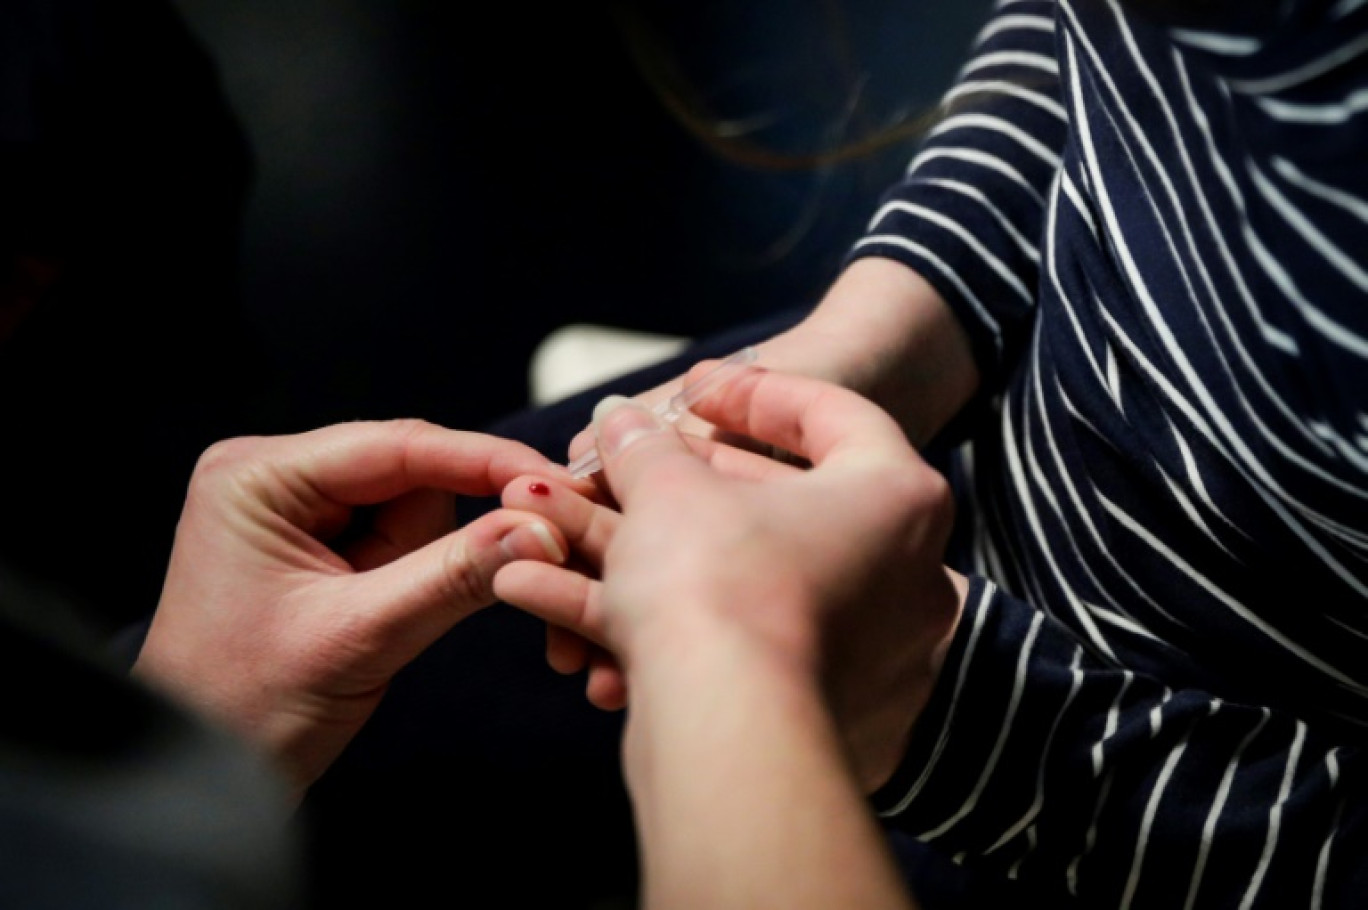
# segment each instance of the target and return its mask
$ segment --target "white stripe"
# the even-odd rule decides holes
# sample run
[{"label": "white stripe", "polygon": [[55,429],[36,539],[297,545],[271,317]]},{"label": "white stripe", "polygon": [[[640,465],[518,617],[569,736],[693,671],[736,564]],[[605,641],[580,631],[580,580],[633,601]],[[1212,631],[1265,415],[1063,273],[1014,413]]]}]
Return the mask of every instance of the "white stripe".
[{"label": "white stripe", "polygon": [[[1126,337],[1120,327],[1104,310],[1101,315],[1115,336],[1127,346],[1134,360],[1177,409],[1182,412],[1208,442],[1249,480],[1251,473],[1259,482],[1250,482],[1250,488],[1302,542],[1310,552],[1362,597],[1368,598],[1368,587],[1354,573],[1347,569],[1313,536],[1305,529],[1279,500],[1281,498],[1291,500],[1287,493],[1277,484],[1257,458],[1253,457],[1239,436],[1232,434],[1228,440],[1237,453],[1227,451],[1205,420],[1178,392],[1164,374],[1147,361],[1140,350]],[[1223,416],[1218,412],[1212,416],[1222,422]]]},{"label": "white stripe", "polygon": [[891,808],[880,813],[881,817],[890,817],[902,813],[919,793],[931,776],[945,748],[965,685],[972,659],[976,651],[996,587],[992,582],[985,582],[974,611],[975,620],[970,632],[955,684],[945,721],[931,756],[917,779],[898,803]]},{"label": "white stripe", "polygon": [[[1217,242],[1228,270],[1247,309],[1261,327],[1266,339],[1280,346],[1283,338],[1290,353],[1296,353],[1295,343],[1288,337],[1266,325],[1252,298],[1241,273],[1234,265],[1222,231],[1218,229],[1183,146],[1180,142],[1178,147],[1183,156],[1196,197],[1206,215],[1212,238]],[[1329,455],[1332,447],[1310,433],[1301,415],[1292,410],[1268,381],[1240,340],[1223,307],[1214,307],[1234,348],[1263,393],[1290,425],[1302,432],[1307,439]],[[1204,113],[1197,103],[1180,60],[1175,60],[1190,112],[1199,130],[1203,135],[1210,159],[1221,175],[1233,202],[1243,214],[1246,210],[1246,205],[1228,170],[1218,154]],[[1294,455],[1266,427],[1257,409],[1246,405],[1249,416],[1254,420],[1262,435],[1275,445],[1281,453],[1295,461],[1304,469],[1315,470],[1301,458]],[[1282,168],[1275,158],[1274,166],[1288,181],[1301,185],[1297,178],[1301,175],[1289,164]],[[1368,205],[1364,205],[1363,217],[1368,221]],[[1170,116],[1171,127],[1177,136],[1177,127]],[[1297,177],[1284,173],[1290,167]],[[1336,193],[1332,188],[1324,187],[1330,193]],[[1349,199],[1340,194],[1342,202]],[[1310,192],[1312,187],[1302,186]]]},{"label": "white stripe", "polygon": [[1116,694],[1106,715],[1102,736],[1093,746],[1091,751],[1093,764],[1094,776],[1101,776],[1104,766],[1104,745],[1115,734],[1119,727],[1120,707],[1122,700],[1136,677],[1131,670],[1122,670],[1122,683]]},{"label": "white stripe", "polygon": [[[1247,285],[1242,271],[1235,263],[1223,229],[1219,227],[1204,194],[1187,153],[1185,144],[1180,139],[1176,144],[1185,166],[1193,193],[1204,213],[1211,238],[1216,242],[1228,274],[1235,286],[1241,301],[1266,343],[1293,356],[1298,354],[1299,348],[1291,335],[1268,322]],[[1212,165],[1231,199],[1242,216],[1247,212],[1244,199],[1226,163],[1217,151],[1206,114],[1192,92],[1185,65],[1175,52],[1174,61],[1189,112],[1203,139]],[[1171,128],[1177,138],[1179,132],[1172,114],[1164,104]],[[1228,323],[1223,309],[1219,309],[1224,322]]]},{"label": "white stripe", "polygon": [[1368,633],[1352,626],[1337,617],[1328,615],[1324,618],[1342,630],[1368,642]]},{"label": "white stripe", "polygon": [[[1241,457],[1247,472],[1253,472],[1270,488],[1289,499],[1234,431],[1221,408],[1217,406],[1184,353],[1166,322],[1128,248],[1124,243],[1116,242],[1114,247],[1139,301],[1148,313],[1163,343],[1186,380],[1204,404],[1206,411],[1222,430],[1223,435]],[[1107,192],[1095,155],[1085,154],[1084,160],[1094,179],[1094,193],[1112,236],[1119,238],[1121,234],[1115,209]],[[1090,123],[1082,112],[1081,100],[1078,105],[1080,115],[1077,119],[1085,153],[1092,150]],[[1316,542],[1310,540],[1298,529],[1314,550],[1337,572],[1344,573],[1343,568]],[[1361,497],[1365,495],[1364,490],[1345,484],[1317,469],[1313,464],[1305,467],[1323,475],[1326,480],[1337,483],[1345,492]],[[1342,576],[1359,590],[1368,591],[1351,572]],[[1117,335],[1125,335],[1104,310],[1100,314],[1114,327]],[[1066,50],[1072,65],[1074,52],[1072,40],[1066,40]],[[1190,407],[1185,406],[1195,423],[1206,426]],[[1076,97],[1080,91],[1076,74],[1070,84]],[[1085,40],[1085,45],[1100,68],[1096,52]],[[1158,376],[1158,381],[1167,388],[1172,388],[1166,377]],[[1118,96],[1117,105],[1129,118],[1129,113]],[[1103,69],[1099,74],[1111,84]],[[1137,126],[1142,141],[1149,148]],[[1280,445],[1274,437],[1269,441]],[[1076,73],[1076,65],[1070,68]]]},{"label": "white stripe", "polygon": [[1038,264],[1040,255],[1038,248],[1023,235],[1006,215],[1002,213],[984,193],[976,187],[959,181],[946,178],[922,178],[917,182],[940,187],[972,199],[984,208],[1018,247],[1027,258]]},{"label": "white stripe", "polygon": [[1347,192],[1316,180],[1306,175],[1287,159],[1275,156],[1271,159],[1273,168],[1283,178],[1305,192],[1332,204],[1368,224],[1368,202]]},{"label": "white stripe", "polygon": [[1031,104],[1056,117],[1062,122],[1067,122],[1067,112],[1059,102],[1045,94],[1005,80],[969,80],[960,82],[946,94],[942,102],[942,106],[952,106],[955,101],[964,96],[1006,95]]},{"label": "white stripe", "polygon": [[[1079,630],[1096,651],[1115,661],[1116,656],[1105,636],[1101,634],[1091,616],[1070,587],[1063,582],[1067,576],[1058,565],[1052,549],[1047,542],[1049,538],[1043,527],[1034,501],[1029,493],[1027,481],[1024,476],[1019,447],[1015,442],[1018,438],[1013,431],[1009,409],[1003,407],[1004,430],[1002,447],[1007,457],[1007,473],[1016,492],[1016,502],[1034,535],[1037,553],[1046,560],[1052,578],[1056,580]],[[1048,599],[1041,597],[1035,601],[1042,608]]]},{"label": "white stripe", "polygon": [[[1145,132],[1131,114],[1093,47],[1085,39],[1084,43],[1113,96],[1114,100],[1159,176],[1187,241],[1187,247],[1219,316],[1238,352],[1260,387],[1292,426],[1306,432],[1296,414],[1281,399],[1239,341],[1239,335],[1229,323],[1224,308],[1219,305],[1220,298],[1203,263],[1204,257],[1196,248],[1183,206],[1174,187],[1156,154]],[[1136,44],[1127,22],[1117,6],[1113,4],[1112,9],[1121,32],[1140,72],[1163,110],[1190,181],[1194,195],[1201,206],[1211,230],[1210,234],[1217,239],[1230,272],[1234,278],[1248,309],[1266,340],[1290,352],[1295,351],[1295,344],[1282,332],[1267,326],[1246,287],[1226,248],[1222,230],[1217,227],[1187,153],[1184,141],[1173,113],[1158,82]],[[1263,435],[1290,457],[1290,450],[1266,427],[1255,408],[1245,406]],[[1244,204],[1230,174],[1212,148],[1212,157],[1227,184],[1238,207],[1244,212]],[[1190,368],[1184,372],[1203,398],[1209,397]],[[1199,128],[1205,132],[1205,120],[1194,101],[1193,106]],[[1177,353],[1168,328],[1165,324],[1163,334],[1169,348]],[[1175,248],[1174,259],[1186,279],[1187,275]],[[1157,222],[1162,228],[1167,221],[1155,207]],[[1245,398],[1232,374],[1232,382],[1243,403]],[[1181,77],[1186,78],[1179,59],[1175,58]],[[1174,247],[1165,228],[1165,239]],[[1180,363],[1187,368],[1186,360],[1179,356]],[[1221,358],[1229,376],[1231,371]],[[1324,446],[1309,436],[1313,443]],[[1305,466],[1304,459],[1295,459]],[[1206,135],[1211,148],[1209,131]]]},{"label": "white stripe", "polygon": [[1290,274],[1265,246],[1249,224],[1244,223],[1241,232],[1256,260],[1280,291],[1293,302],[1306,323],[1323,337],[1357,357],[1368,359],[1368,339],[1353,332],[1324,313],[1307,299]]},{"label": "white stripe", "polygon": [[[1045,228],[1047,272],[1058,299],[1063,306],[1075,335],[1079,352],[1083,354],[1099,386],[1106,388],[1105,376],[1092,351],[1090,333],[1085,331],[1064,290],[1058,271],[1058,256],[1056,245],[1059,190],[1052,195]],[[1058,183],[1059,189],[1079,210],[1083,205],[1067,173],[1061,171]]]},{"label": "white stripe", "polygon": [[1140,875],[1158,807],[1172,777],[1174,769],[1186,750],[1191,736],[1190,732],[1183,736],[1179,743],[1170,751],[1161,769],[1157,780],[1150,793],[1137,836],[1136,850],[1120,906],[1129,909],[1139,883]]},{"label": "white stripe", "polygon": [[1262,41],[1252,37],[1186,29],[1174,28],[1169,33],[1177,41],[1192,48],[1224,56],[1249,56],[1259,51],[1262,47]]},{"label": "white stripe", "polygon": [[1022,855],[1017,860],[1012,863],[1007,872],[1008,879],[1015,880],[1019,877],[1020,868],[1027,856],[1034,852],[1038,841],[1038,835],[1034,825],[1027,832],[1027,846]]},{"label": "white stripe", "polygon": [[[1081,670],[1082,650],[1076,648],[1070,665],[1071,681],[1070,690],[1051,724],[1042,749],[1042,758],[1038,767],[1035,797],[1031,805],[1016,823],[1008,827],[997,841],[986,849],[983,855],[991,854],[1008,843],[1037,817],[1044,803],[1046,757],[1050,754],[1052,746],[1063,716],[1074,700],[1081,688],[1084,676]],[[1024,857],[1024,853],[1017,861],[1013,868],[1018,866]]]},{"label": "white stripe", "polygon": [[[1204,824],[1197,859],[1191,876],[1184,910],[1192,910],[1203,878],[1211,847],[1215,839],[1215,832],[1219,817],[1229,798],[1235,775],[1240,766],[1241,758],[1250,744],[1269,721],[1270,713],[1267,708],[1261,708],[1259,721],[1241,741],[1229,760]],[[1212,702],[1211,714],[1215,714],[1224,704],[1219,698]]]},{"label": "white stripe", "polygon": [[1058,154],[1015,124],[1001,117],[979,112],[967,112],[948,117],[940,122],[927,136],[936,137],[960,129],[981,129],[1007,136],[1053,169],[1060,167],[1061,160]]},{"label": "white stripe", "polygon": [[[1328,833],[1318,854],[1312,893],[1311,910],[1318,910],[1322,905],[1330,851],[1338,830],[1344,806],[1342,799],[1337,807]],[[1338,747],[1327,753],[1325,762],[1332,792],[1337,790],[1339,780]]]},{"label": "white stripe", "polygon": [[1263,111],[1274,119],[1287,123],[1316,126],[1339,126],[1368,109],[1368,89],[1360,89],[1350,94],[1342,102],[1316,105],[1293,103],[1274,98],[1259,98],[1255,101]]},{"label": "white stripe", "polygon": [[1120,525],[1128,530],[1225,607],[1279,645],[1325,675],[1333,678],[1359,695],[1368,695],[1368,686],[1340,671],[1286,636],[1260,616],[1224,592],[1135,520],[1099,492],[1098,500]]},{"label": "white stripe", "polygon": [[1121,395],[1119,371],[1113,347],[1107,343],[1105,347],[1105,368],[1106,382],[1105,386],[1118,409],[1124,415],[1125,411]]},{"label": "white stripe", "polygon": [[1323,258],[1362,291],[1368,291],[1368,273],[1350,256],[1321,231],[1313,221],[1292,204],[1263,173],[1252,159],[1246,159],[1246,168],[1259,192],[1292,227],[1294,232]]},{"label": "white stripe", "polygon": [[1162,728],[1162,711],[1172,697],[1172,691],[1165,688],[1163,695],[1159,702],[1151,708],[1148,714],[1151,738],[1157,737]]},{"label": "white stripe", "polygon": [[1288,799],[1297,763],[1299,759],[1306,735],[1306,726],[1302,723],[1297,721],[1295,737],[1285,764],[1284,775],[1277,800],[1270,813],[1268,829],[1263,853],[1252,877],[1250,884],[1240,905],[1240,910],[1246,910],[1253,905],[1264,879],[1280,834],[1283,809]]},{"label": "white stripe", "polygon": [[1004,31],[1040,31],[1051,33],[1055,32],[1055,24],[1053,19],[1045,16],[1021,13],[995,17],[978,35],[975,41],[975,46],[980,46],[984,44],[991,38]]},{"label": "white stripe", "polygon": [[[1093,219],[1091,211],[1078,188],[1074,183],[1071,175],[1065,170],[1061,170],[1059,179],[1060,190],[1069,200],[1073,205],[1074,212],[1084,223],[1094,241],[1101,243],[1100,233],[1097,225]],[[1060,291],[1063,294],[1061,286]]]},{"label": "white stripe", "polygon": [[[1214,302],[1220,302],[1197,249],[1175,190],[1154,154],[1152,146],[1117,96],[1117,104],[1125,114],[1155,168],[1158,172],[1186,236],[1188,249]],[[1136,59],[1136,63],[1160,101],[1193,185],[1194,193],[1210,220],[1210,212],[1201,193],[1183,144],[1182,137],[1172,113],[1160,90],[1157,82],[1136,46],[1124,20],[1117,21]],[[1227,327],[1231,339],[1259,386],[1284,415],[1291,425],[1306,435],[1307,431],[1293,412],[1281,399],[1267,381],[1252,359],[1248,357],[1238,335],[1229,324],[1224,309],[1218,305],[1214,309]],[[1227,375],[1231,376],[1233,387],[1263,436],[1271,442],[1285,455],[1304,467],[1323,473],[1293,453],[1271,432],[1255,409],[1249,406],[1222,355],[1222,363]],[[1187,281],[1187,272],[1164,225],[1166,220],[1155,205],[1156,222],[1164,232],[1175,262],[1180,269],[1190,293],[1194,291]],[[1331,449],[1312,436],[1307,437],[1328,453]],[[1235,200],[1243,212],[1244,201],[1237,196]],[[1219,238],[1222,233],[1213,225],[1212,234]],[[1153,197],[1147,193],[1147,197],[1153,206]],[[1199,310],[1204,322],[1206,316]],[[1116,91],[1108,79],[1108,85]]]},{"label": "white stripe", "polygon": [[1332,70],[1341,65],[1348,62],[1368,50],[1368,34],[1363,34],[1333,51],[1282,74],[1254,80],[1229,80],[1228,84],[1235,90],[1248,95],[1260,95],[1273,94],[1298,85]]},{"label": "white stripe", "polygon": [[1099,605],[1085,601],[1085,605],[1094,617],[1118,629],[1159,644],[1168,645],[1167,641],[1142,626],[1136,621],[1129,617],[1104,608]]},{"label": "white stripe", "polygon": [[[1141,586],[1120,564],[1098,530],[1072,478],[1072,472],[1066,464],[1043,406],[1044,394],[1038,370],[1033,376],[1037,387],[1037,398],[1043,403],[1039,410],[1047,447],[1056,470],[1056,474],[1075,512],[1092,541],[1095,550],[1147,605],[1171,624],[1186,629],[1186,624],[1179,621],[1150,597]],[[1113,624],[1150,638],[1156,637],[1128,616],[1124,618],[1090,603],[1084,603],[1090,613]],[[1120,602],[1093,573],[1090,563],[1075,545],[1074,550],[1079,564],[1095,588],[1113,603]],[[1054,384],[1056,393],[1071,416],[1087,424],[1057,378]],[[1092,432],[1100,438],[1104,437],[1088,424]],[[1061,512],[1061,522],[1068,523]]]},{"label": "white stripe", "polygon": [[1085,838],[1083,849],[1069,864],[1066,875],[1066,883],[1068,891],[1072,896],[1077,897],[1077,886],[1078,868],[1083,858],[1090,854],[1097,841],[1098,824],[1103,808],[1109,795],[1114,778],[1109,774],[1104,780],[1099,790],[1099,797],[1088,829]]},{"label": "white stripe", "polygon": [[1172,436],[1184,465],[1189,488],[1196,492],[1208,511],[1220,518],[1229,530],[1233,531],[1249,541],[1248,534],[1221,511],[1207,489],[1187,439],[1180,431],[1170,416],[1166,415]]},{"label": "white stripe", "polygon": [[1234,555],[1215,534],[1197,511],[1193,504],[1176,482],[1171,479],[1168,473],[1159,468],[1160,474],[1170,493],[1190,522],[1229,557],[1235,561]]},{"label": "white stripe", "polygon": [[1346,16],[1364,5],[1368,0],[1340,0],[1331,10],[1331,14],[1332,18],[1338,19]]},{"label": "white stripe", "polygon": [[1001,174],[1027,191],[1035,202],[1044,207],[1044,199],[1036,188],[1017,170],[1001,158],[974,149],[958,148],[943,148],[931,147],[919,154],[909,166],[908,173],[913,175],[929,161],[941,158],[948,158],[978,165]]},{"label": "white stripe", "polygon": [[1033,616],[1030,628],[1021,645],[1010,702],[992,750],[976,784],[968,797],[958,810],[940,825],[922,834],[921,839],[932,840],[943,835],[974,810],[986,787],[1001,757],[1025,688],[1030,653],[1034,646],[1045,615],[1038,612]]},{"label": "white stripe", "polygon": [[1034,295],[1014,272],[973,234],[962,225],[938,211],[915,203],[893,201],[881,208],[875,217],[875,221],[880,221],[892,211],[905,213],[935,225],[954,235],[971,250],[1004,282],[1009,285],[1026,304],[1031,305],[1034,301]]},{"label": "white stripe", "polygon": [[1059,72],[1058,62],[1054,57],[1043,54],[1023,51],[998,51],[980,55],[972,59],[960,72],[963,77],[979,70],[997,66],[1008,66],[1035,69],[1057,76]]},{"label": "white stripe", "polygon": [[[1158,175],[1172,206],[1192,261],[1196,266],[1215,311],[1225,326],[1232,342],[1260,387],[1292,426],[1328,453],[1328,448],[1310,435],[1294,413],[1277,395],[1244,347],[1219,302],[1220,298],[1205,267],[1175,188],[1157,157],[1146,135],[1117,94],[1115,103],[1124,115]],[[1154,224],[1162,233],[1173,263],[1180,273],[1187,295],[1213,344],[1224,373],[1230,378],[1233,389],[1245,406],[1245,411],[1263,435],[1283,453],[1305,467],[1315,468],[1290,451],[1268,428],[1255,408],[1250,406],[1221,348],[1215,345],[1216,338],[1205,312],[1197,303],[1197,294],[1168,225],[1169,220],[1160,209],[1150,188],[1142,182],[1140,186],[1155,216]],[[1141,282],[1137,289],[1159,328],[1161,337],[1199,396],[1209,401],[1210,395],[1191,367],[1169,326],[1158,317],[1154,302],[1150,299],[1147,287]],[[1183,140],[1157,84],[1122,22],[1122,28],[1136,58],[1137,65],[1146,76],[1164,108],[1175,137],[1175,146],[1183,150]],[[1112,246],[1121,251],[1130,276],[1138,280],[1141,274],[1134,266],[1123,237],[1116,236],[1118,229],[1112,211],[1108,208],[1105,213],[1113,238]],[[1094,159],[1087,159],[1088,168],[1096,172],[1096,181],[1103,190],[1101,173]],[[1210,212],[1193,176],[1194,193],[1209,216]],[[1128,146],[1122,146],[1138,176],[1140,169]],[[1110,112],[1104,109],[1104,114],[1119,135],[1120,130]],[[1192,175],[1190,162],[1182,150],[1183,161]],[[1115,94],[1115,87],[1104,72],[1103,77]],[[1100,201],[1107,203],[1106,194],[1098,193]],[[1221,231],[1213,226],[1212,235],[1219,237]],[[1086,117],[1079,120],[1087,128]],[[1239,274],[1231,264],[1232,273]]]},{"label": "white stripe", "polygon": [[[1350,442],[1343,437],[1330,425],[1321,421],[1314,421],[1309,424],[1309,428],[1332,447],[1346,462],[1362,472],[1368,472],[1368,457],[1359,451],[1354,442]],[[1351,535],[1360,540],[1366,539],[1364,532],[1356,533],[1351,531]]]},{"label": "white stripe", "polygon": [[858,242],[854,248],[859,249],[869,245],[882,244],[896,246],[923,257],[929,262],[948,280],[953,284],[973,310],[976,315],[993,336],[995,346],[1000,353],[1002,347],[1001,330],[997,321],[950,266],[924,246],[896,235],[871,235]]},{"label": "white stripe", "polygon": [[[1082,36],[1080,40],[1130,128],[1160,178],[1175,214],[1183,228],[1193,260],[1197,264],[1212,300],[1220,300],[1202,263],[1203,257],[1195,248],[1182,204],[1145,131],[1131,113],[1096,49]],[[1109,231],[1123,257],[1126,272],[1136,286],[1142,302],[1160,327],[1165,346],[1173,353],[1189,382],[1206,398],[1196,374],[1178,348],[1176,340],[1157,314],[1157,309],[1127,247],[1121,241],[1122,234],[1112,209],[1094,155],[1086,155],[1085,160],[1094,185],[1094,195],[1102,204]],[[1157,101],[1161,105],[1175,138],[1175,143],[1191,177],[1194,191],[1206,214],[1213,234],[1224,247],[1221,230],[1217,228],[1201,193],[1172,113],[1156,80],[1136,46],[1126,20],[1114,4],[1112,10],[1129,49]],[[1267,341],[1285,349],[1296,350],[1289,337],[1267,325],[1244,286],[1238,270],[1226,254],[1227,265],[1242,293],[1242,297]],[[1082,108],[1081,88],[1076,74],[1070,82],[1079,112],[1078,122],[1086,150],[1092,150],[1091,128]],[[1073,72],[1073,45],[1071,40],[1067,45]],[[1160,216],[1157,221],[1161,225],[1167,220]],[[1073,25],[1080,30],[1078,22],[1074,18]],[[1072,19],[1072,11],[1064,7]],[[1233,178],[1228,183],[1233,189]]]}]

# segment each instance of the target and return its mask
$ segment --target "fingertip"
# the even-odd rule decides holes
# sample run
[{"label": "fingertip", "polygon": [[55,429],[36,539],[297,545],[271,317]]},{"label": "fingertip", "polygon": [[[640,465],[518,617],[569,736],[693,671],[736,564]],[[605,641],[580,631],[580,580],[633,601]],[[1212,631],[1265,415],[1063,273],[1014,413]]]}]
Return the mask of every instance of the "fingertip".
[{"label": "fingertip", "polygon": [[556,672],[562,675],[573,675],[584,669],[588,664],[589,643],[586,639],[563,627],[548,623],[546,630],[546,657],[548,665]]},{"label": "fingertip", "polygon": [[517,525],[505,533],[499,540],[499,546],[509,560],[530,559],[538,561],[549,561],[558,565],[564,563],[567,557],[566,547],[545,523],[533,520]]},{"label": "fingertip", "polygon": [[616,456],[639,439],[662,432],[667,426],[658,414],[630,398],[618,395],[610,395],[601,400],[594,409],[593,426],[601,453],[608,459]]},{"label": "fingertip", "polygon": [[625,677],[621,667],[612,653],[603,648],[595,646],[591,648],[587,657],[588,667],[588,680],[586,686],[586,696],[593,705],[601,710],[612,712],[623,710],[627,706],[628,696]]}]

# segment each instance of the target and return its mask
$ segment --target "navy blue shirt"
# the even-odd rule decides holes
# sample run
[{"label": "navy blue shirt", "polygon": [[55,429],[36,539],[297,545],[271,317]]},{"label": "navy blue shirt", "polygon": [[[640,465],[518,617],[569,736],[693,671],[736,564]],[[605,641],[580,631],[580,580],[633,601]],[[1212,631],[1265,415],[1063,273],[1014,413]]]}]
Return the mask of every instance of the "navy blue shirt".
[{"label": "navy blue shirt", "polygon": [[1231,1],[1227,28],[1210,25],[1222,4],[1206,4],[1202,27],[1159,20],[1105,0],[1009,0],[999,4],[904,180],[890,191],[852,254],[903,261],[935,286],[967,329],[983,379],[980,419],[958,452],[973,545],[954,558],[973,576],[968,604],[937,691],[898,774],[875,798],[889,821],[971,863],[1067,889],[1099,907],[1358,907],[1368,905],[1368,794],[1363,750],[1368,719],[1368,81],[1368,1],[1292,0],[1261,22]]}]

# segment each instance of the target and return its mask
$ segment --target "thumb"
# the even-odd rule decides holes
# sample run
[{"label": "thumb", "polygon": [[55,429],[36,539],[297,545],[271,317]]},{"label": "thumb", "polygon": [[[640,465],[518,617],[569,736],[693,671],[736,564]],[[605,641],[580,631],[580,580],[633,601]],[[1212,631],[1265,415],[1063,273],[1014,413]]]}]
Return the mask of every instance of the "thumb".
[{"label": "thumb", "polygon": [[457,530],[378,569],[349,577],[354,586],[349,600],[370,615],[374,643],[395,657],[396,669],[411,660],[465,617],[494,603],[493,578],[500,568],[520,558],[561,565],[569,549],[561,532],[536,514],[501,509],[486,514]]},{"label": "thumb", "polygon": [[599,450],[604,463],[604,474],[617,501],[625,506],[633,496],[633,491],[641,487],[644,477],[671,464],[689,464],[700,466],[701,462],[684,440],[660,415],[631,399],[620,396],[608,396],[597,405],[594,412],[593,425]]}]

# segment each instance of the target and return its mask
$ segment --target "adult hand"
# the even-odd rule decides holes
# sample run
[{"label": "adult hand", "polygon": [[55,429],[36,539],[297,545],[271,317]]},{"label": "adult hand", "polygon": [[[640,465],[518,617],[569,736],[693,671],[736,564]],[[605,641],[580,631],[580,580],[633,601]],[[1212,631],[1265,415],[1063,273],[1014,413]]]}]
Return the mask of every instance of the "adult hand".
[{"label": "adult hand", "polygon": [[[893,415],[914,445],[925,446],[974,394],[980,380],[966,334],[933,286],[899,262],[873,257],[856,260],[843,271],[811,313],[796,325],[759,343],[759,363],[769,369],[820,379],[855,391]],[[678,426],[685,432],[754,447],[741,437],[723,434],[695,415],[685,415]],[[682,383],[677,378],[638,395],[636,400],[649,407],[678,391]],[[595,444],[592,427],[576,435],[568,448],[571,460]],[[770,451],[787,459],[793,453]]]},{"label": "adult hand", "polygon": [[574,551],[595,570],[587,574],[515,562],[495,576],[498,596],[602,645],[620,661],[629,691],[640,668],[678,661],[680,653],[738,641],[765,663],[790,667],[820,684],[866,791],[886,781],[902,753],[912,726],[929,695],[959,614],[964,582],[941,565],[953,515],[946,481],[922,461],[888,414],[850,391],[817,380],[754,370],[695,407],[701,418],[719,427],[798,454],[813,464],[802,470],[678,435],[642,407],[624,399],[595,420],[608,485],[621,508],[620,515],[553,483],[550,495],[538,495],[521,479],[505,489],[504,505],[541,513],[563,530]]},{"label": "adult hand", "polygon": [[[514,559],[560,562],[567,549],[562,534],[536,515],[498,509],[458,529],[454,495],[493,496],[514,477],[528,472],[565,473],[532,449],[510,440],[449,430],[416,420],[341,424],[297,435],[232,439],[211,446],[196,465],[177,532],[162,597],[133,672],[254,740],[276,759],[299,797],[338,755],[371,715],[395,673],[462,618],[493,602],[492,579],[499,567]],[[373,511],[363,528],[357,520],[359,506]]]}]

